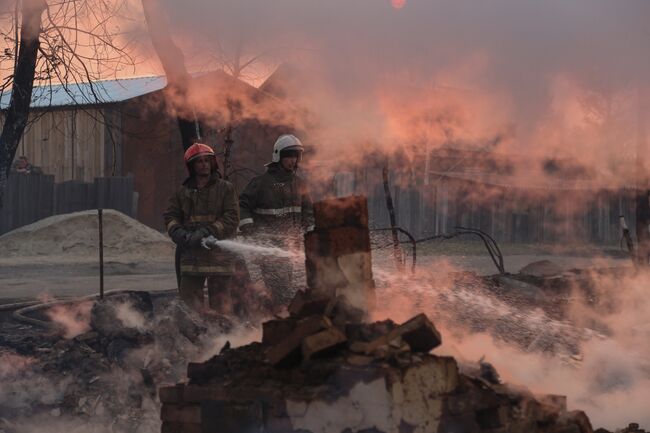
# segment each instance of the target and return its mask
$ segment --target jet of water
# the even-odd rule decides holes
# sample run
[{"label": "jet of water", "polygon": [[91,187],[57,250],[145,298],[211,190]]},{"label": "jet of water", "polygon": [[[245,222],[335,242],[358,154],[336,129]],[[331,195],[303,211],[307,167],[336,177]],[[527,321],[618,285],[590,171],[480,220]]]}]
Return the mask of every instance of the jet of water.
[{"label": "jet of water", "polygon": [[219,240],[212,236],[208,236],[202,240],[202,246],[207,249],[210,249],[216,246],[238,253],[243,254],[268,255],[271,256],[289,258],[296,258],[299,254],[293,251],[276,247],[272,247],[236,240]]}]

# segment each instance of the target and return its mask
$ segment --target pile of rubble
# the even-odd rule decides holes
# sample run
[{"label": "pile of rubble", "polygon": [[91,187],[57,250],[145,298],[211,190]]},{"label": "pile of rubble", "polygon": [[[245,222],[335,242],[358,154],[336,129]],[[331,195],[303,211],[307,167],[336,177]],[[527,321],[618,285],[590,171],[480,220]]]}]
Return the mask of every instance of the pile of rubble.
[{"label": "pile of rubble", "polygon": [[460,373],[458,363],[452,358],[428,353],[441,344],[440,334],[426,316],[421,314],[400,325],[389,321],[366,323],[353,320],[348,307],[338,301],[335,306],[315,300],[295,309],[288,318],[264,322],[262,342],[234,349],[226,348],[218,355],[204,363],[189,363],[188,368],[189,382],[160,389],[162,433],[213,431],[233,432],[249,431],[280,432],[307,431],[315,433],[372,431],[377,432],[479,432],[487,431],[587,433],[593,431],[584,413],[566,411],[566,398],[559,396],[536,397],[524,390],[517,390],[501,384],[493,369],[479,369],[473,373]]},{"label": "pile of rubble", "polygon": [[559,396],[534,397],[530,392],[501,384],[497,372],[487,364],[478,369],[462,372],[454,358],[430,354],[441,342],[440,333],[425,315],[420,314],[400,325],[389,320],[366,324],[368,313],[376,305],[371,265],[366,202],[361,196],[319,202],[314,207],[316,228],[304,237],[308,289],[297,293],[289,307],[289,316],[264,322],[262,341],[234,349],[226,345],[218,355],[203,363],[189,363],[187,371],[189,381],[160,389],[162,433],[219,431],[225,433],[240,433],[245,431],[333,433],[501,432],[592,433],[592,428],[584,412],[567,412],[566,398]]},{"label": "pile of rubble", "polygon": [[64,338],[58,330],[46,332],[39,328],[6,321],[0,324],[0,363],[6,367],[0,369],[0,433],[39,431],[42,426],[54,423],[77,427],[82,431],[141,432],[155,432],[160,430],[159,409],[156,390],[163,383],[174,383],[184,376],[188,359],[202,359],[214,353],[215,339],[232,330],[232,324],[221,317],[203,317],[190,310],[182,303],[168,296],[157,296],[144,292],[124,292],[94,303],[91,308],[86,308],[89,329],[73,338]]},{"label": "pile of rubble", "polygon": [[[635,423],[630,423],[627,427],[620,429],[615,430],[615,433],[646,433],[646,430],[640,428],[639,424]],[[613,433],[609,431],[602,428],[601,428],[594,430],[594,433]]]}]

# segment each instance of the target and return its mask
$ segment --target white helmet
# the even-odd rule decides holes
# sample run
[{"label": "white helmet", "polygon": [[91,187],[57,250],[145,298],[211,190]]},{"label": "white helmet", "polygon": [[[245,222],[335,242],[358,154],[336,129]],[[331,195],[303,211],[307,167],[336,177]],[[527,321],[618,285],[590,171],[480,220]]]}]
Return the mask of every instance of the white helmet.
[{"label": "white helmet", "polygon": [[280,153],[284,150],[298,150],[303,153],[304,147],[301,142],[298,138],[291,134],[286,134],[280,136],[276,141],[273,148],[272,161],[274,163],[280,162]]}]

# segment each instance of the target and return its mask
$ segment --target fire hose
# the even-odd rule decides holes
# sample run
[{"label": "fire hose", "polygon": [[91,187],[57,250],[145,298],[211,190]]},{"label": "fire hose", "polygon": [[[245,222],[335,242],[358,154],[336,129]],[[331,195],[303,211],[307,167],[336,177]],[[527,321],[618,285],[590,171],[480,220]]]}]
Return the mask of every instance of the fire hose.
[{"label": "fire hose", "polygon": [[[0,305],[0,310],[9,310],[19,308],[12,313],[12,318],[18,322],[43,328],[60,331],[60,327],[55,323],[38,319],[32,317],[28,317],[26,314],[60,305],[90,300],[96,300],[100,295],[94,294],[77,298],[67,298],[57,299],[53,301],[46,302],[38,301],[27,301],[19,303]],[[163,296],[177,293],[177,289],[171,289],[169,290],[164,290],[149,292],[150,296]],[[105,292],[104,295],[113,295],[130,292],[129,290],[116,289]]]}]

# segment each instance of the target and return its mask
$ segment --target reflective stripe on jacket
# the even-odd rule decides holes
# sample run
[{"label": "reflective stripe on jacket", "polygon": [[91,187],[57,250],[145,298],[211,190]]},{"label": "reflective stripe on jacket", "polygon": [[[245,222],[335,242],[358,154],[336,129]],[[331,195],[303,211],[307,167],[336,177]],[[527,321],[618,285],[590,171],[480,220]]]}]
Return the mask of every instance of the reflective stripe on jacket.
[{"label": "reflective stripe on jacket", "polygon": [[279,164],[275,163],[269,166],[266,173],[252,179],[241,194],[239,202],[240,210],[240,227],[252,223],[258,229],[275,232],[279,230],[305,228],[312,224],[313,214],[312,204],[305,181],[295,173],[286,171]]},{"label": "reflective stripe on jacket", "polygon": [[[205,227],[218,239],[227,239],[234,235],[239,222],[239,209],[236,192],[234,186],[226,181],[219,179],[217,175],[213,175],[207,185],[203,188],[197,190],[195,181],[191,178],[185,181],[182,186],[170,199],[169,205],[164,214],[164,218],[168,233],[177,225],[182,225],[185,229],[192,230],[201,227]],[[217,247],[208,250],[200,246],[185,248],[181,253],[181,275],[188,275],[205,276],[215,274],[232,274],[234,255]]]}]

